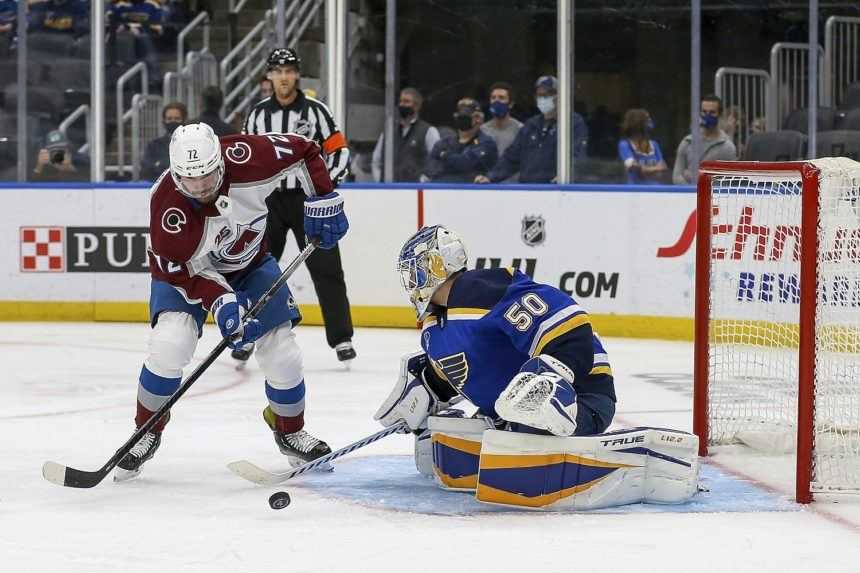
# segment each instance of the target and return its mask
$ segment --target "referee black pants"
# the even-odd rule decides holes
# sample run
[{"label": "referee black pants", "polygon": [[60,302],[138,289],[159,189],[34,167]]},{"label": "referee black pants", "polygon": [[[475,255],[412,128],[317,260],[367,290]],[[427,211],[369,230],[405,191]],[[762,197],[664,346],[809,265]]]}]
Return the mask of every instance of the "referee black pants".
[{"label": "referee black pants", "polygon": [[[309,256],[306,262],[321,308],[328,345],[333,348],[339,343],[351,340],[353,333],[349,302],[347,296],[339,246],[329,250],[318,249]],[[304,191],[288,189],[275,191],[266,200],[268,211],[266,237],[270,252],[276,260],[280,260],[285,248],[287,231],[292,230],[300,249],[304,249],[306,245],[304,230]]]}]

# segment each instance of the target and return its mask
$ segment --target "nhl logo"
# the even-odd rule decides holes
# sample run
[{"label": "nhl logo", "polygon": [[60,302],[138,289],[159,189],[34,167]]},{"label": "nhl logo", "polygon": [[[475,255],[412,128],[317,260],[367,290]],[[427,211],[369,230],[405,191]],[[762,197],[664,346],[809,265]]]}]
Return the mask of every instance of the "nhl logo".
[{"label": "nhl logo", "polygon": [[545,222],[544,218],[539,215],[534,216],[526,215],[522,220],[522,224],[521,237],[524,243],[528,246],[534,247],[543,243],[546,239]]},{"label": "nhl logo", "polygon": [[303,119],[299,119],[295,121],[295,122],[291,131],[293,133],[309,138],[311,134],[311,126],[309,121]]}]

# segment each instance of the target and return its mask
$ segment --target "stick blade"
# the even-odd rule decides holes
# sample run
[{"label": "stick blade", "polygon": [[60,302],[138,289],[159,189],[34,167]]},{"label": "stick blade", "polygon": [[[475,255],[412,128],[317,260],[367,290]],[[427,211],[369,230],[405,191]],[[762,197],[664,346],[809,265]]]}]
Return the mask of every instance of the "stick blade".
[{"label": "stick blade", "polygon": [[42,473],[43,477],[48,481],[61,486],[77,488],[91,488],[99,484],[107,473],[103,470],[92,472],[81,471],[55,462],[48,461],[43,464]]},{"label": "stick blade", "polygon": [[43,478],[56,485],[65,486],[65,479],[67,467],[52,461],[48,461],[43,464],[42,471]]},{"label": "stick blade", "polygon": [[280,477],[265,470],[246,460],[230,462],[227,467],[235,474],[250,482],[263,486],[274,485],[281,483]]}]

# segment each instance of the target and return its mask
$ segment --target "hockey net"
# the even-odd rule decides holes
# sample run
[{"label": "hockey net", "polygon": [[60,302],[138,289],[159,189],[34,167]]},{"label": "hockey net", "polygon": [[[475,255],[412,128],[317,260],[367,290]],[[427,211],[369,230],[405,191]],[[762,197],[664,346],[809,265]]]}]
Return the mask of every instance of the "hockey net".
[{"label": "hockey net", "polygon": [[809,503],[813,492],[860,492],[860,163],[844,158],[827,158],[805,162],[777,163],[711,162],[702,165],[698,188],[694,428],[700,439],[701,454],[706,455],[708,446],[740,443],[770,454],[797,452],[796,500]]}]

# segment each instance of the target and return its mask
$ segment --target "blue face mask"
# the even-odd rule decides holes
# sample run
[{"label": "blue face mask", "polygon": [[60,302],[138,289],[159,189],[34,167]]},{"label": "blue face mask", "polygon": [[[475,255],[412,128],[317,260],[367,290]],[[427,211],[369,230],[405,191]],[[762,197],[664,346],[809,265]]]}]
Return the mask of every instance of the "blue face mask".
[{"label": "blue face mask", "polygon": [[495,117],[501,118],[505,117],[509,114],[510,108],[509,104],[501,101],[495,101],[489,104],[489,112]]},{"label": "blue face mask", "polygon": [[655,124],[653,120],[652,119],[648,119],[648,120],[646,123],[646,129],[650,131],[655,129]]},{"label": "blue face mask", "polygon": [[716,115],[701,113],[700,116],[700,124],[703,128],[707,129],[711,129],[717,126],[719,119]]}]

